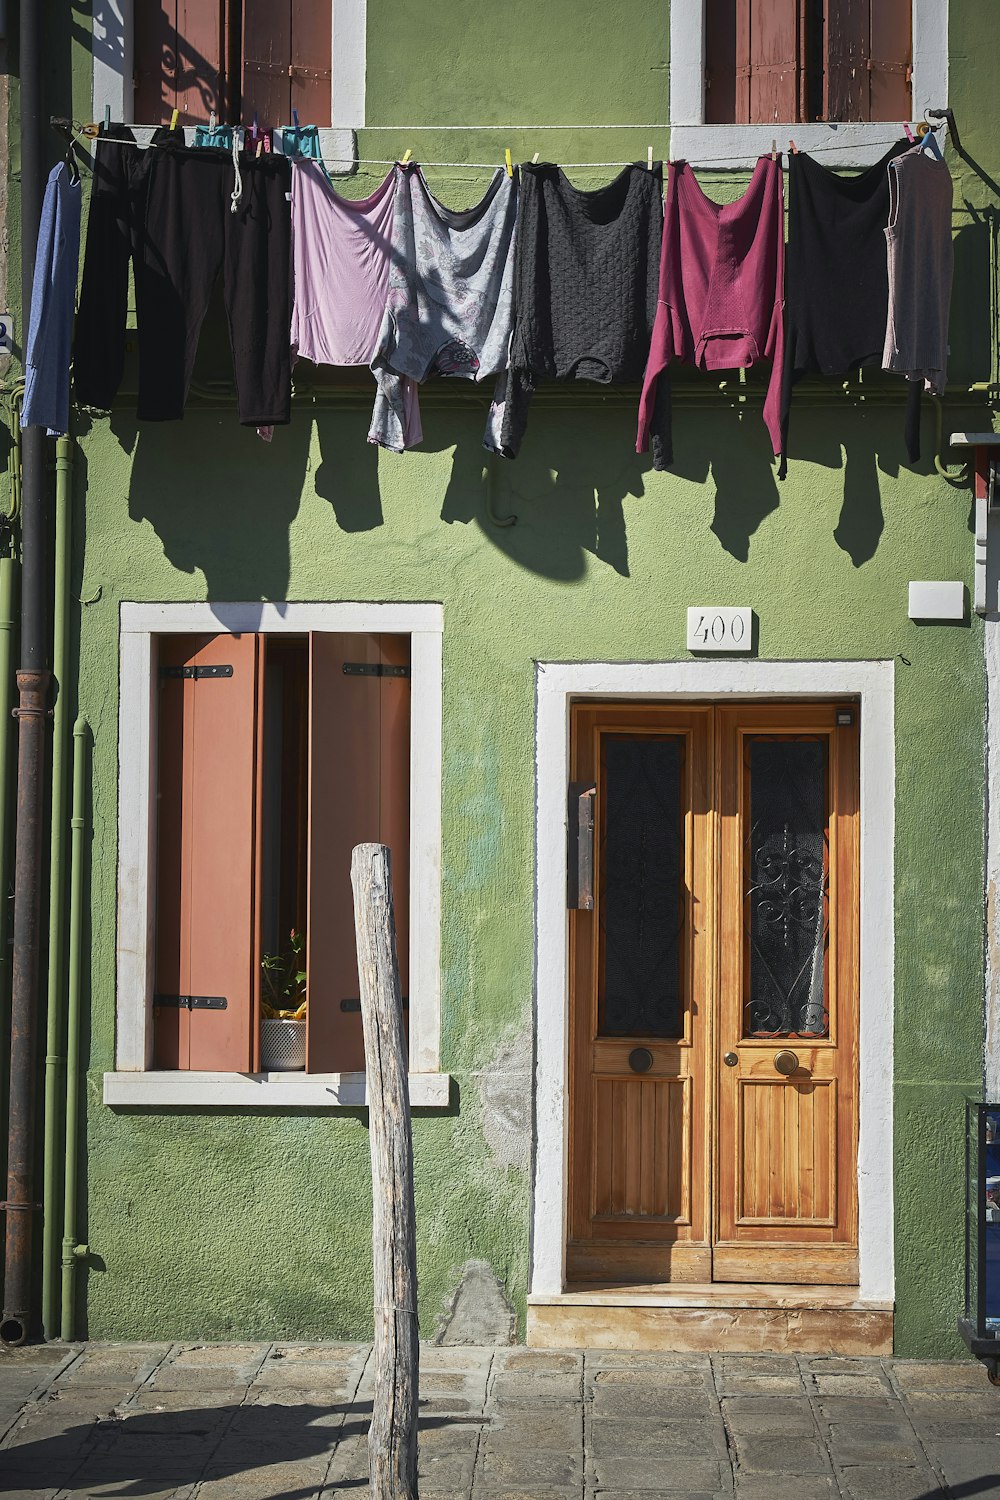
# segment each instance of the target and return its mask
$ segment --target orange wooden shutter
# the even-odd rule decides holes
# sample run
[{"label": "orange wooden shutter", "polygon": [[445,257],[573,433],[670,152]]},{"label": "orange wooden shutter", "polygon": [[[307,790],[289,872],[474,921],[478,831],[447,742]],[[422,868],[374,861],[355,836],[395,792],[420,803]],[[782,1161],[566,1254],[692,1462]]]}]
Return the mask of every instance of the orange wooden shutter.
[{"label": "orange wooden shutter", "polygon": [[158,693],[158,820],[154,1052],[157,1067],[215,1071],[248,1071],[254,1066],[259,994],[259,966],[256,901],[259,788],[258,737],[261,653],[255,635],[167,637],[160,642]]},{"label": "orange wooden shutter", "polygon": [[226,112],[226,67],[229,5],[226,0],[143,0],[134,6],[135,26],[134,38],[135,116],[140,124],[168,123],[174,108],[178,109],[180,123],[205,123],[213,110],[222,119]]},{"label": "orange wooden shutter", "polygon": [[350,870],[352,847],[361,842],[383,842],[391,848],[394,901],[402,992],[408,995],[409,869],[409,755],[410,683],[407,675],[379,675],[379,668],[409,669],[410,645],[408,636],[315,634],[310,637],[309,873],[307,946],[308,998],[307,1069],[313,1072],[361,1071],[364,1065]]},{"label": "orange wooden shutter", "polygon": [[912,111],[911,73],[912,69],[912,0],[870,0],[871,28],[870,65],[870,119],[874,121],[902,121],[910,118]]},{"label": "orange wooden shutter", "polygon": [[332,3],[318,3],[314,0],[291,0],[291,78],[290,105],[298,111],[301,124],[330,125],[332,97],[331,90]]}]

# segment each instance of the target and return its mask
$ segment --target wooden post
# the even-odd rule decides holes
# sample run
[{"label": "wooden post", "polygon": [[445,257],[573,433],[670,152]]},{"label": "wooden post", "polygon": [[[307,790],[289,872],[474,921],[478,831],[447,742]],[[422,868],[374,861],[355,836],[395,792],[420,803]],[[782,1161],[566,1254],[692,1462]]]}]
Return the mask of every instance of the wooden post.
[{"label": "wooden post", "polygon": [[374,1315],[374,1397],[369,1442],[371,1500],[417,1500],[418,1339],[415,1217],[407,1058],[396,947],[389,848],[379,844],[362,844],[353,849],[351,869],[366,1069],[373,1198]]}]

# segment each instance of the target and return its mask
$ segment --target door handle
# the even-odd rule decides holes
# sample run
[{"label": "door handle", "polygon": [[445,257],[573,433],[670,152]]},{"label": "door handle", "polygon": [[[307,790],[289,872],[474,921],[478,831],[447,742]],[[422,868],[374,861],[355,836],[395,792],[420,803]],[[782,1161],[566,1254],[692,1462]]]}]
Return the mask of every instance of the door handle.
[{"label": "door handle", "polygon": [[729,1067],[735,1067],[738,1062],[738,1053],[731,1051],[724,1054],[723,1062]]},{"label": "door handle", "polygon": [[774,1068],[782,1075],[789,1076],[799,1070],[799,1060],[796,1053],[789,1049],[781,1049],[774,1054]]}]

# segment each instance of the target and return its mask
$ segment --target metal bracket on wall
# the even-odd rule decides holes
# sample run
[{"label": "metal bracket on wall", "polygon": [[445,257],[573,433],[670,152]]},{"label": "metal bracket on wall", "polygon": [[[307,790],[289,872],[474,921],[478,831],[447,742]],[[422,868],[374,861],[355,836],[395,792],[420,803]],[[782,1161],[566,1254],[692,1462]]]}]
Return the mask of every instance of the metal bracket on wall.
[{"label": "metal bracket on wall", "polygon": [[167,995],[156,994],[154,998],[154,1008],[177,1008],[191,1010],[201,1009],[208,1010],[227,1010],[227,998],[219,996]]},{"label": "metal bracket on wall", "polygon": [[975,522],[973,603],[976,614],[985,615],[988,611],[988,514],[1000,505],[1000,482],[997,478],[997,471],[1000,464],[1000,433],[951,433],[950,444],[953,448],[974,448],[974,474]]},{"label": "metal bracket on wall", "polygon": [[575,910],[594,910],[594,812],[596,785],[586,782],[570,782],[568,790],[567,908]]},{"label": "metal bracket on wall", "polygon": [[233,674],[233,666],[226,664],[217,665],[175,666],[161,667],[159,671],[160,678],[167,679],[212,679],[231,678]]},{"label": "metal bracket on wall", "polygon": [[343,675],[373,677],[409,678],[411,674],[410,666],[384,663],[364,663],[344,662],[342,669]]}]

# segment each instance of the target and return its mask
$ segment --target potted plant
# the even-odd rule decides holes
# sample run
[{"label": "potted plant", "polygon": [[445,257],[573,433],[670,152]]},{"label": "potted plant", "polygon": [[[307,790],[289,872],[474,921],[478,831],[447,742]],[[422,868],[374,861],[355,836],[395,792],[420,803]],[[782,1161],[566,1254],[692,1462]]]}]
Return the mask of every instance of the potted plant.
[{"label": "potted plant", "polygon": [[263,1071],[291,1071],[304,1069],[306,1060],[307,973],[302,966],[304,959],[304,936],[292,929],[287,947],[280,953],[264,955],[261,961],[262,976],[261,1011],[261,1067]]}]

